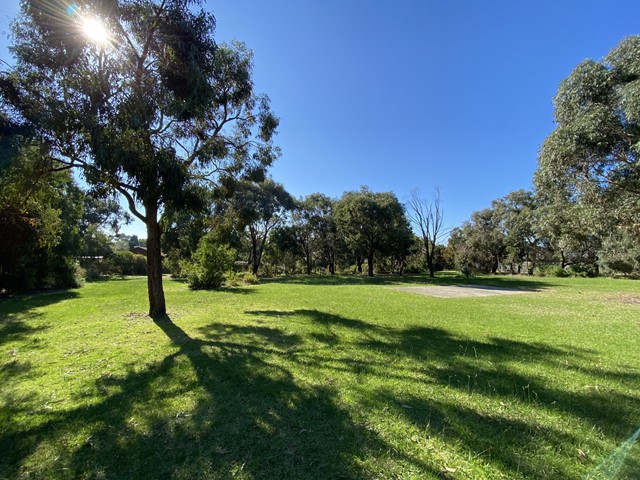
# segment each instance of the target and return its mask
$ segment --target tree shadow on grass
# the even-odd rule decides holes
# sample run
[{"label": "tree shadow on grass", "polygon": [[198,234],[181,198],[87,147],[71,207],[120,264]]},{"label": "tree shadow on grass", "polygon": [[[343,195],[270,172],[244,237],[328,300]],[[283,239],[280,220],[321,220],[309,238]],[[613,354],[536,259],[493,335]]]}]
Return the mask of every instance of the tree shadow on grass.
[{"label": "tree shadow on grass", "polygon": [[13,377],[29,375],[32,365],[29,361],[23,359],[18,349],[11,346],[26,341],[29,337],[33,337],[29,348],[33,348],[38,341],[37,335],[47,330],[50,326],[37,323],[42,316],[36,309],[78,297],[77,291],[59,290],[32,294],[24,294],[0,300],[0,348],[6,347],[8,352],[1,351],[2,356],[0,362],[0,385]]},{"label": "tree shadow on grass", "polygon": [[[403,329],[372,326],[362,321],[314,310],[254,311],[247,312],[272,323],[286,317],[303,318],[307,323],[357,330],[356,340],[348,340],[336,330],[308,333],[311,340],[331,346],[331,354],[318,353],[312,348],[298,349],[294,361],[324,371],[336,371],[392,381],[397,380],[420,390],[420,385],[457,392],[451,396],[466,395],[494,405],[487,414],[454,401],[449,403],[409,393],[403,389],[396,391],[383,388],[369,394],[369,408],[382,411],[391,405],[411,423],[421,428],[428,424],[433,432],[449,444],[459,445],[472,456],[484,458],[515,477],[536,478],[579,478],[585,473],[584,460],[575,453],[590,442],[593,452],[603,447],[593,438],[588,442],[580,436],[580,430],[540,425],[529,419],[514,418],[509,405],[520,405],[529,411],[529,418],[556,416],[593,428],[615,442],[624,440],[640,414],[640,396],[603,386],[600,390],[575,388],[580,384],[572,381],[572,389],[563,388],[561,383],[554,383],[546,375],[573,370],[592,377],[588,382],[605,383],[609,378],[629,385],[640,384],[640,371],[634,370],[622,373],[588,367],[598,358],[598,351],[524,342],[502,338],[489,338],[483,341],[457,336],[443,329],[415,326]],[[631,458],[626,465],[627,471],[637,459]],[[537,455],[546,449],[558,454]],[[369,352],[363,356],[354,352]]]},{"label": "tree shadow on grass", "polygon": [[[172,353],[146,366],[132,365],[127,375],[99,378],[81,406],[69,411],[44,412],[16,403],[11,414],[38,416],[30,429],[14,425],[0,436],[0,451],[9,452],[0,459],[0,476],[83,478],[384,478],[400,472],[399,467],[370,471],[367,460],[391,457],[423,478],[438,478],[442,473],[426,460],[428,452],[417,453],[382,438],[367,422],[354,419],[355,408],[340,401],[341,392],[351,386],[311,383],[306,374],[294,373],[287,365],[302,366],[319,377],[329,377],[333,371],[366,376],[375,385],[366,389],[362,412],[393,412],[395,417],[444,442],[450,449],[494,466],[510,478],[581,478],[588,468],[574,453],[585,444],[579,432],[550,422],[536,423],[536,417],[559,416],[574,424],[594,424],[609,438],[624,440],[638,411],[638,398],[607,388],[600,393],[567,391],[547,383],[542,372],[525,376],[515,365],[529,363],[547,372],[563,368],[567,357],[588,364],[598,352],[494,338],[479,341],[431,327],[390,328],[317,310],[251,311],[258,325],[215,322],[200,328],[195,338],[167,317],[155,322],[170,340]],[[33,463],[44,443],[58,457],[39,469]],[[282,327],[282,319],[309,324],[304,333],[290,333]],[[436,397],[426,394],[434,388],[450,393]],[[473,405],[489,403],[500,406],[484,410]],[[528,416],[516,413],[521,406],[530,406]],[[624,380],[640,382],[638,375],[631,372]],[[330,350],[317,349],[328,340]]]},{"label": "tree shadow on grass", "polygon": [[[373,478],[375,474],[364,469],[357,458],[391,450],[389,446],[364,425],[355,423],[337,401],[337,392],[329,386],[299,385],[291,373],[277,362],[277,353],[301,347],[302,339],[274,328],[230,325],[217,322],[203,329],[204,339],[194,338],[168,317],[154,321],[171,341],[175,352],[140,370],[134,366],[126,376],[101,378],[96,383],[96,391],[86,394],[89,399],[101,398],[99,402],[45,416],[39,424],[29,429],[8,431],[0,437],[0,450],[9,453],[0,460],[2,476],[56,476],[70,478],[266,478],[280,479]],[[43,441],[56,447],[57,460],[40,470],[28,461]],[[438,473],[417,462],[417,468],[433,477]],[[86,432],[85,439],[78,443],[76,432]],[[415,461],[398,453],[407,462]],[[242,341],[228,341],[231,336]]]}]

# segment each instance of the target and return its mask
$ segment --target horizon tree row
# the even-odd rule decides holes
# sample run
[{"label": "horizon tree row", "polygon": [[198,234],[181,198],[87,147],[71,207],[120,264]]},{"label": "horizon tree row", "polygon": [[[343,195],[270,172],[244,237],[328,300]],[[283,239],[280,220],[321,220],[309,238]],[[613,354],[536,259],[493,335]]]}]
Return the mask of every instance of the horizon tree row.
[{"label": "horizon tree row", "polygon": [[[268,275],[323,272],[334,274],[339,271],[362,273],[365,266],[367,275],[373,276],[375,271],[403,274],[409,264],[413,271],[422,271],[428,267],[424,238],[420,240],[412,231],[405,207],[392,192],[375,193],[366,186],[357,191],[345,192],[340,199],[332,199],[322,193],[314,193],[300,199],[293,199],[280,184],[269,179],[262,182],[240,182],[228,185],[225,195],[212,198],[209,212],[202,212],[190,216],[179,213],[166,216],[164,249],[168,254],[171,270],[178,276],[185,274],[184,268],[200,248],[209,250],[230,246],[236,253],[236,264],[245,265],[255,275],[264,273]],[[435,247],[429,249],[431,268],[435,271],[440,265],[436,263]],[[437,231],[443,218],[439,209]],[[230,257],[223,268],[231,268]],[[430,219],[425,225],[432,229]],[[199,271],[203,272],[204,265],[199,265]],[[424,208],[430,208],[431,204],[425,203]]]}]

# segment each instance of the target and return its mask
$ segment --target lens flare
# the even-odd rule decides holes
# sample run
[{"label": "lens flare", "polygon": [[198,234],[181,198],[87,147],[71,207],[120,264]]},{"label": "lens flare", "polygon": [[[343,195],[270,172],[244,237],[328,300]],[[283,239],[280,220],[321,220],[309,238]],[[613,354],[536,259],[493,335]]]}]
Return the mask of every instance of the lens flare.
[{"label": "lens flare", "polygon": [[86,18],[83,22],[83,30],[85,35],[93,42],[99,45],[106,45],[109,41],[109,35],[106,29],[102,23],[98,19],[94,18]]}]

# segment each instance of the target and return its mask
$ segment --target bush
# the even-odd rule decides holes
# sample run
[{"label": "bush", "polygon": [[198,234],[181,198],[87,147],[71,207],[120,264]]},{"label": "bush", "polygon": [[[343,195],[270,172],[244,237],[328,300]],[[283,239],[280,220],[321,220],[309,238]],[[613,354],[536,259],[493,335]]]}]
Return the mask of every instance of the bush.
[{"label": "bush", "polygon": [[121,250],[123,251],[117,251],[110,257],[109,261],[111,265],[110,271],[114,274],[119,275],[147,275],[147,260],[144,255],[136,254],[129,251]]},{"label": "bush", "polygon": [[57,259],[59,260],[53,265],[51,274],[47,282],[46,287],[61,288],[78,288],[84,285],[86,273],[84,269],[80,266],[78,262],[68,257]]},{"label": "bush", "polygon": [[248,272],[237,272],[229,271],[225,276],[225,281],[227,285],[232,286],[237,286],[245,284],[249,284],[249,285],[258,283],[258,278],[255,274]]},{"label": "bush", "polygon": [[633,262],[623,259],[613,259],[605,263],[605,266],[614,272],[621,273],[627,275],[633,273],[635,267]]},{"label": "bush", "polygon": [[467,278],[468,278],[473,275],[473,270],[470,266],[466,265],[464,265],[460,270],[463,275]]},{"label": "bush", "polygon": [[236,251],[226,245],[221,245],[215,242],[212,238],[206,236],[201,239],[197,248],[192,257],[191,261],[184,261],[180,263],[180,268],[190,288],[195,290],[202,289],[212,289],[219,288],[225,280],[225,274],[233,267]]},{"label": "bush", "polygon": [[594,266],[590,265],[580,264],[573,264],[565,268],[565,273],[566,271],[567,276],[574,277],[580,277],[584,278],[589,277],[596,277],[597,273]]},{"label": "bush", "polygon": [[537,275],[542,277],[546,276],[555,277],[559,278],[568,276],[566,271],[558,265],[547,265],[537,268]]},{"label": "bush", "polygon": [[254,274],[249,272],[240,272],[237,276],[240,280],[241,281],[246,284],[257,284],[259,280],[258,281],[258,277]]}]

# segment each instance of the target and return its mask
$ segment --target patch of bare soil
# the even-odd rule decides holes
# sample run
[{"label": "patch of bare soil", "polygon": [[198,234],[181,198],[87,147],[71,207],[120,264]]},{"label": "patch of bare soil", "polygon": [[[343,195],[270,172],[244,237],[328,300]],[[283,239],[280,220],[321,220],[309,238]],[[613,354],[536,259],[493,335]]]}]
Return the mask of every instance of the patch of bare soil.
[{"label": "patch of bare soil", "polygon": [[494,287],[478,285],[452,285],[448,286],[429,286],[407,287],[397,287],[396,290],[443,298],[481,297],[491,296],[520,294],[533,292],[533,290],[514,289],[510,288]]},{"label": "patch of bare soil", "polygon": [[640,295],[628,294],[623,294],[619,295],[613,295],[608,297],[608,300],[620,303],[627,304],[631,304],[640,305]]}]

